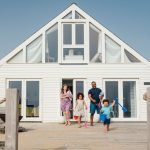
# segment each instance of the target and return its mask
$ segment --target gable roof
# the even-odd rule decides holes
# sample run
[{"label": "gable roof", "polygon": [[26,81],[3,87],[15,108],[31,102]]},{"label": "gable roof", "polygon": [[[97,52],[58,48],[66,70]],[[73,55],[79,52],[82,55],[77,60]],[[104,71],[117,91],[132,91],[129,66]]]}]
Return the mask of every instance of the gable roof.
[{"label": "gable roof", "polygon": [[46,31],[51,27],[58,22],[59,24],[59,20],[60,20],[72,11],[75,11],[82,15],[84,18],[95,26],[102,31],[111,38],[119,44],[124,47],[124,49],[128,50],[131,54],[137,58],[142,62],[149,65],[150,67],[150,62],[142,56],[127,44],[114,34],[111,32],[105,27],[97,21],[92,17],[86,13],[81,9],[74,3],[56,17],[45,25],[31,36],[7,55],[0,60],[0,64],[1,66],[4,62],[5,63],[17,54],[22,50],[29,44],[33,41],[38,37],[43,34],[45,34],[45,30]]}]

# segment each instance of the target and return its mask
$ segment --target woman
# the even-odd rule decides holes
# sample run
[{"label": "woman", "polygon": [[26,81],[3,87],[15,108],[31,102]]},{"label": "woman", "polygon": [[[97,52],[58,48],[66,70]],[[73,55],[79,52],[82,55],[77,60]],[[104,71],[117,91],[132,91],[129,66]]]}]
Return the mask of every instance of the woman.
[{"label": "woman", "polygon": [[60,96],[61,104],[61,109],[65,118],[65,126],[69,125],[70,126],[71,125],[70,121],[69,112],[71,108],[72,93],[71,92],[69,89],[69,87],[65,84],[64,84],[61,90]]}]

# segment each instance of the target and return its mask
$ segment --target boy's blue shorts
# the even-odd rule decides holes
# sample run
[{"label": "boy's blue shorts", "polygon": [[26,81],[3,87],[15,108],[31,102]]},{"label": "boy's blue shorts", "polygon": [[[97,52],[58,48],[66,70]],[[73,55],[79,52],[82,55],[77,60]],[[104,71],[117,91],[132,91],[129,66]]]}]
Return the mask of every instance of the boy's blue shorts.
[{"label": "boy's blue shorts", "polygon": [[101,108],[96,104],[90,103],[90,112],[91,114],[95,114],[95,111],[97,111],[97,114],[100,114],[100,110]]},{"label": "boy's blue shorts", "polygon": [[110,123],[110,119],[106,119],[103,123],[105,125],[109,125]]}]

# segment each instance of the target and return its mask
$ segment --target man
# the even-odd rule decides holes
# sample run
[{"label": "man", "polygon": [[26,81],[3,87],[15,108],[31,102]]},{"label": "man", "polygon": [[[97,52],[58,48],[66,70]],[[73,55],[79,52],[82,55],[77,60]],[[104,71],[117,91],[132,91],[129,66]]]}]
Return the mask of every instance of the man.
[{"label": "man", "polygon": [[90,123],[92,127],[93,125],[93,120],[95,112],[96,110],[99,115],[100,111],[101,103],[102,96],[103,98],[102,90],[101,89],[96,87],[96,82],[94,81],[92,81],[91,86],[92,84],[92,88],[89,90],[88,95],[88,96],[90,100],[90,114],[91,112],[90,119]]}]

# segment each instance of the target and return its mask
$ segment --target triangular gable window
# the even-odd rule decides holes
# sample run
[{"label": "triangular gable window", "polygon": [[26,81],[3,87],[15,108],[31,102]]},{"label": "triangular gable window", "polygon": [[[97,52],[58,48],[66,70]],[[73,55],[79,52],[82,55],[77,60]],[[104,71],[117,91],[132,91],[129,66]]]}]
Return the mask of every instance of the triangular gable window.
[{"label": "triangular gable window", "polygon": [[124,59],[125,63],[132,63],[137,62],[141,62],[141,61],[131,54],[129,51],[125,50],[124,51]]},{"label": "triangular gable window", "polygon": [[72,10],[71,12],[67,14],[67,15],[62,18],[63,19],[72,19]]},{"label": "triangular gable window", "polygon": [[10,59],[6,62],[8,63],[23,63],[23,50],[22,50]]},{"label": "triangular gable window", "polygon": [[46,62],[57,62],[58,60],[58,24],[55,24],[55,25],[51,27],[51,28],[46,31],[46,44],[45,42],[46,46],[46,54],[45,56]]},{"label": "triangular gable window", "polygon": [[90,50],[89,52],[90,56],[89,59],[90,57],[90,62],[102,62],[102,53],[101,46],[102,40],[101,35],[101,31],[96,28],[96,27],[91,24],[90,23],[89,34],[89,43],[90,41],[89,46]]},{"label": "triangular gable window", "polygon": [[106,35],[105,38],[105,47],[106,59],[106,63],[121,63],[121,46],[112,39]]},{"label": "triangular gable window", "polygon": [[42,61],[42,36],[39,37],[29,44],[26,49],[27,55],[27,63],[41,63]]},{"label": "triangular gable window", "polygon": [[83,16],[76,11],[75,12],[75,19],[85,19]]}]

